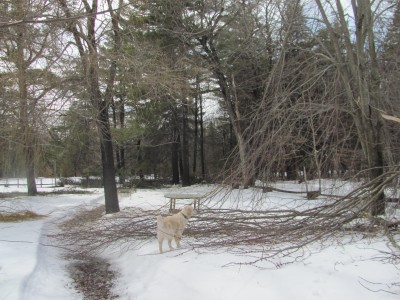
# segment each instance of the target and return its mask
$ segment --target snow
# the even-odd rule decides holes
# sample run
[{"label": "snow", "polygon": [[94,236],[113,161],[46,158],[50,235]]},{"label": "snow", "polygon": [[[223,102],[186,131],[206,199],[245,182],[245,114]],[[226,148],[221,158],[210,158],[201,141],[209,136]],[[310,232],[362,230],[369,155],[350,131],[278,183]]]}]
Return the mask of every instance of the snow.
[{"label": "snow", "polygon": [[[391,252],[390,245],[385,237],[345,240],[336,243],[322,249],[311,245],[309,250],[314,253],[302,260],[276,268],[273,264],[267,262],[257,267],[250,265],[240,264],[247,258],[228,253],[223,250],[192,250],[185,241],[184,235],[181,249],[159,254],[156,238],[150,239],[140,247],[122,252],[115,249],[106,251],[102,255],[109,260],[117,275],[114,291],[121,299],[153,299],[200,299],[272,299],[277,300],[310,299],[361,299],[365,300],[398,299],[400,294],[400,267],[387,259],[386,252]],[[10,209],[17,210],[28,209],[47,216],[36,220],[11,223],[0,223],[0,299],[8,300],[19,299],[27,300],[34,299],[83,299],[82,295],[74,290],[72,281],[68,275],[67,267],[70,262],[62,256],[62,250],[51,244],[46,235],[50,230],[54,230],[56,220],[80,210],[83,206],[95,206],[103,204],[104,200],[101,189],[90,189],[91,194],[52,194],[45,196],[30,197],[21,195],[16,198],[0,200],[0,210]],[[266,196],[260,193],[258,202],[251,201],[248,191],[236,190],[228,195],[221,190],[203,205],[210,207],[251,207],[264,205],[298,207],[310,205],[303,195],[272,192]],[[163,195],[167,193],[196,193],[213,192],[214,186],[199,186],[185,188],[174,187],[167,189],[138,190],[120,195],[120,206],[122,210],[132,207],[139,207],[145,209],[158,209],[162,207],[167,210],[169,204]],[[24,191],[24,187],[9,186],[0,188],[1,193],[13,191]],[[293,184],[281,183],[279,188],[299,188]],[[338,185],[339,191],[349,186]],[[326,190],[331,189],[332,184],[327,184]],[[54,190],[47,187],[38,190]],[[183,205],[185,201],[180,201],[177,206]]]},{"label": "snow", "polygon": [[[153,255],[155,244],[146,246],[134,255],[130,253],[112,261],[117,265],[127,266],[121,270],[121,278],[116,289],[125,299],[241,299],[380,299],[397,299],[398,296],[385,293],[375,293],[362,286],[364,284],[371,289],[389,289],[381,282],[393,282],[398,280],[399,273],[391,266],[369,260],[375,255],[377,250],[365,248],[362,244],[324,251],[301,263],[288,265],[279,269],[260,269],[248,266],[237,266],[224,267],[224,265],[231,263],[234,257],[221,253],[208,254],[188,253],[181,255],[174,253],[159,255]],[[369,282],[374,281],[380,284],[370,286]],[[385,246],[377,244],[372,246]]]}]

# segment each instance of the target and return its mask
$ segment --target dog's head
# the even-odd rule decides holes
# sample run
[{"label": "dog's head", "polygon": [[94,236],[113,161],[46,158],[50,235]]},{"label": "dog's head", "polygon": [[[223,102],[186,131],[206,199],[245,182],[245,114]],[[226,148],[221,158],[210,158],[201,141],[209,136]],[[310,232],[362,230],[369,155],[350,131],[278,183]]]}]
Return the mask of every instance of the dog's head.
[{"label": "dog's head", "polygon": [[191,218],[194,213],[194,209],[193,209],[192,205],[185,205],[182,210],[182,213],[186,216],[188,217],[186,218]]}]

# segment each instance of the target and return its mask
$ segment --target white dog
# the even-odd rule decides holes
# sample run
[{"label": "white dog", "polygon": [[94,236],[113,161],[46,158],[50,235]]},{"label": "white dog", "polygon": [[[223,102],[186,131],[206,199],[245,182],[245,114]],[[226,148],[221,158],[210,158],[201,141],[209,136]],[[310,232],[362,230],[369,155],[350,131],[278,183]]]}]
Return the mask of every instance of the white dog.
[{"label": "white dog", "polygon": [[163,253],[162,247],[164,239],[167,239],[170,250],[174,249],[173,248],[171,243],[174,238],[178,249],[180,246],[180,241],[185,227],[189,220],[193,214],[193,207],[190,205],[185,205],[181,211],[176,214],[163,218],[160,214],[157,218],[157,236],[159,244],[159,249],[160,253]]}]

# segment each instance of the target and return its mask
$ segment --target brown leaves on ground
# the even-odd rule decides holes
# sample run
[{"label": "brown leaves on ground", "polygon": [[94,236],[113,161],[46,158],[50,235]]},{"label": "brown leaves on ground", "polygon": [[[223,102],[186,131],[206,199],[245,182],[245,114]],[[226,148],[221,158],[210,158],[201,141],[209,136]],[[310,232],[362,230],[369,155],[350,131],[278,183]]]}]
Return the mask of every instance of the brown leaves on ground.
[{"label": "brown leaves on ground", "polygon": [[41,215],[36,213],[29,210],[23,210],[25,211],[11,212],[0,212],[0,222],[17,222],[31,220],[37,219],[45,217],[45,215]]},{"label": "brown leaves on ground", "polygon": [[70,275],[74,282],[74,288],[83,295],[84,299],[89,300],[98,300],[102,299],[106,300],[117,299],[118,297],[112,293],[112,289],[115,278],[115,272],[111,270],[110,265],[106,260],[96,257],[90,257],[71,264],[69,269]]}]

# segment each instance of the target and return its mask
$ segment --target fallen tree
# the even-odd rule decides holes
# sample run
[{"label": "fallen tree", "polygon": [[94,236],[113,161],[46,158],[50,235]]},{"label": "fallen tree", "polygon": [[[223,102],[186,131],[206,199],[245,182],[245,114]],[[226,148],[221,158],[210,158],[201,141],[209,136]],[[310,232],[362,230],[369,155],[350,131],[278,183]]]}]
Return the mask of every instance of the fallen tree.
[{"label": "fallen tree", "polygon": [[[362,237],[379,234],[386,234],[393,247],[399,249],[398,241],[399,233],[398,228],[400,221],[395,219],[391,220],[383,217],[370,216],[370,208],[378,195],[399,176],[399,168],[386,172],[382,177],[366,182],[348,194],[341,197],[325,198],[309,208],[299,207],[284,209],[258,210],[224,209],[203,208],[193,218],[185,231],[184,248],[200,251],[215,250],[230,252],[247,257],[246,263],[255,264],[262,261],[275,261],[274,258],[285,257],[296,259],[305,255],[307,246],[315,242],[323,243],[344,237]],[[104,207],[98,207],[94,209],[85,210],[68,220],[63,220],[59,225],[63,231],[50,235],[59,246],[69,250],[76,255],[83,256],[91,256],[95,253],[111,248],[123,251],[138,248],[156,238],[156,216],[163,212],[163,208],[151,210],[145,210],[138,208],[128,208],[112,216],[103,216]]]}]

